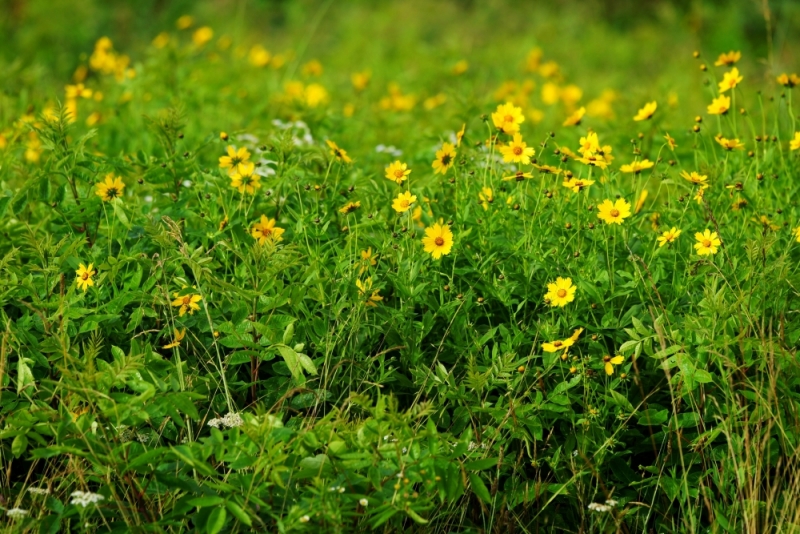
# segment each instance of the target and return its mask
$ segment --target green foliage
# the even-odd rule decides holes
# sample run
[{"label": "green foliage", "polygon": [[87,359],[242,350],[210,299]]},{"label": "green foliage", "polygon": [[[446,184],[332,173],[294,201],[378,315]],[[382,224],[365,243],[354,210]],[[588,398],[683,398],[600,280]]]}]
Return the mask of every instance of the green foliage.
[{"label": "green foliage", "polygon": [[[404,5],[369,8],[357,3],[329,15],[330,5],[315,10],[314,29],[288,19],[289,47],[267,50],[248,35],[209,37],[195,20],[186,29],[139,37],[131,60],[103,38],[87,51],[68,89],[33,83],[37,66],[8,71],[20,87],[0,100],[0,459],[0,499],[8,532],[352,531],[795,532],[800,524],[798,385],[798,239],[796,120],[792,102],[798,91],[774,82],[798,34],[785,30],[764,63],[744,48],[731,111],[723,116],[704,114],[725,68],[712,66],[719,50],[695,60],[682,44],[664,62],[658,83],[643,78],[629,62],[599,83],[566,73],[596,68],[590,58],[550,63],[549,48],[570,45],[568,37],[502,34],[472,52],[462,41],[430,36],[433,52],[417,56],[393,47],[425,47],[425,22],[416,13],[405,29],[357,55],[361,42],[352,25],[396,21]],[[509,162],[499,155],[513,139],[490,116],[506,101],[521,109],[521,136],[537,151],[531,164]],[[436,5],[434,12],[452,14],[441,34],[455,38],[463,25],[482,35],[498,12],[491,6]],[[686,30],[665,4],[661,29],[640,37],[655,46]],[[453,233],[453,248],[435,260],[425,239],[438,223]],[[632,213],[617,225],[602,222],[601,202],[627,201]],[[593,131],[602,144],[589,155],[608,161],[607,169],[582,162],[578,148]],[[714,254],[698,255],[695,233],[709,230],[722,239]],[[444,143],[456,144],[452,167],[438,175],[431,165]],[[559,18],[543,7],[536,28],[548,36],[547,23],[579,24],[579,14]],[[396,159],[413,171],[401,185],[383,175]],[[570,278],[575,298],[559,306],[556,278]],[[660,105],[651,120],[633,123],[637,109],[653,99]],[[405,190],[416,196],[410,210],[398,212],[392,201]],[[647,53],[632,33],[621,36],[629,55]],[[791,4],[770,24],[793,29]],[[716,134],[744,142],[744,149],[723,150]],[[681,177],[682,170],[708,176],[706,189]],[[633,175],[620,167],[646,159],[655,165]],[[600,21],[584,29],[594,36],[617,35]],[[584,104],[588,113],[577,126],[561,124]],[[683,233],[664,247],[656,239],[673,226]],[[595,181],[575,192],[562,184],[570,178]],[[329,48],[327,38],[353,33]]]}]

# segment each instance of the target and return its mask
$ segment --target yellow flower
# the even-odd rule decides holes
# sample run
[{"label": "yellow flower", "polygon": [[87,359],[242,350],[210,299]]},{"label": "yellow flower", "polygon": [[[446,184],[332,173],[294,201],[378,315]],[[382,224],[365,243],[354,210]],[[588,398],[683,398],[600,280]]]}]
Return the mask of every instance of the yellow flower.
[{"label": "yellow flower", "polygon": [[[247,149],[243,147],[237,150],[234,146],[227,146],[227,155],[219,158],[219,168],[226,169],[230,177],[237,173],[244,174],[249,167],[253,165],[249,160],[251,155]],[[223,139],[227,139],[227,134],[220,133],[220,137]]]},{"label": "yellow flower", "polygon": [[708,189],[709,185],[707,184],[702,184],[697,190],[697,191],[694,197],[694,200],[696,200],[698,204],[702,204],[705,190]]},{"label": "yellow flower", "polygon": [[82,263],[79,264],[79,269],[76,270],[76,283],[80,289],[83,289],[85,293],[89,286],[94,286],[94,282],[92,278],[96,273],[93,269],[93,263],[89,263],[88,268]]},{"label": "yellow flower", "polygon": [[525,165],[530,164],[530,159],[535,153],[534,148],[530,147],[522,140],[522,136],[518,133],[515,133],[511,142],[499,148],[505,162],[521,163]]},{"label": "yellow flower", "polygon": [[589,154],[594,154],[600,151],[599,139],[595,132],[589,132],[586,136],[580,138],[580,145],[579,152],[584,155]]},{"label": "yellow flower", "polygon": [[625,218],[629,217],[631,214],[631,205],[623,199],[619,199],[612,203],[612,200],[605,199],[598,207],[598,218],[609,224],[617,223],[621,225]]},{"label": "yellow flower", "polygon": [[200,47],[204,45],[213,38],[214,33],[212,29],[207,26],[199,28],[193,33],[192,38],[193,41],[196,46]]},{"label": "yellow flower", "polygon": [[356,284],[359,294],[362,298],[366,296],[365,306],[372,307],[376,307],[378,302],[382,301],[383,297],[379,295],[379,289],[373,290],[372,291],[371,295],[367,296],[367,293],[372,289],[372,278],[368,277],[363,283],[360,279],[356,279]]},{"label": "yellow flower", "polygon": [[715,141],[719,143],[723,148],[729,151],[736,150],[743,150],[746,146],[737,139],[729,139],[725,138],[718,134],[715,138]]},{"label": "yellow flower", "polygon": [[543,165],[533,164],[534,168],[538,169],[540,174],[551,174],[556,176],[562,172],[562,170],[558,168],[548,165]]},{"label": "yellow flower", "polygon": [[544,297],[551,307],[562,307],[574,300],[577,287],[572,284],[571,278],[567,278],[557,277],[556,282],[547,284],[548,291]]},{"label": "yellow flower", "polygon": [[659,247],[663,247],[664,245],[673,243],[681,234],[681,230],[674,227],[669,230],[665,231],[659,236],[657,238],[658,244],[659,242]]},{"label": "yellow flower", "polygon": [[396,182],[399,186],[406,180],[408,175],[411,173],[411,169],[408,169],[406,163],[402,163],[398,160],[385,167],[385,177],[390,180]]},{"label": "yellow flower", "polygon": [[323,66],[317,59],[313,59],[302,66],[302,73],[307,76],[320,76],[323,71]]},{"label": "yellow flower", "polygon": [[173,329],[174,337],[172,342],[162,347],[164,349],[168,349],[178,347],[184,338],[186,333],[186,329],[181,330]]},{"label": "yellow flower", "polygon": [[361,207],[361,205],[360,201],[355,201],[357,202],[348,202],[346,205],[339,209],[339,212],[343,214],[347,214],[351,213],[355,211],[359,208]]},{"label": "yellow flower", "polygon": [[695,235],[696,242],[694,247],[699,255],[711,255],[716,254],[721,243],[721,242],[716,232],[712,232],[707,229],[703,233],[697,232]]},{"label": "yellow flower", "polygon": [[327,144],[331,150],[331,154],[335,156],[339,161],[346,163],[351,163],[352,159],[348,156],[346,151],[338,147],[336,143],[330,140],[326,140]]},{"label": "yellow flower", "polygon": [[448,225],[444,225],[439,222],[425,229],[425,237],[421,238],[424,247],[424,251],[432,255],[434,260],[440,259],[442,255],[446,255],[450,253],[454,242],[453,234]]},{"label": "yellow flower", "polygon": [[650,119],[654,114],[657,108],[657,103],[655,100],[644,105],[636,114],[633,119],[635,121],[642,121]]},{"label": "yellow flower", "polygon": [[375,266],[377,263],[376,256],[378,255],[374,255],[370,246],[367,250],[361,250],[361,264],[359,274],[361,274],[371,266]]},{"label": "yellow flower", "polygon": [[95,194],[101,197],[101,199],[105,202],[111,201],[112,199],[120,197],[125,186],[121,179],[119,177],[115,177],[113,173],[108,173],[103,182],[97,183],[95,186]]},{"label": "yellow flower", "polygon": [[620,169],[622,173],[627,173],[640,174],[642,171],[653,167],[655,164],[647,159],[640,161],[634,161],[632,164],[622,165]]},{"label": "yellow flower", "polygon": [[800,132],[795,132],[794,137],[789,143],[790,150],[796,150],[800,149]]},{"label": "yellow flower", "polygon": [[614,372],[614,366],[619,365],[624,361],[624,357],[620,355],[613,357],[607,355],[603,357],[604,365],[604,369],[607,375],[611,376]]},{"label": "yellow flower", "polygon": [[676,143],[675,139],[671,137],[669,133],[666,133],[664,137],[664,138],[667,142],[671,150],[674,150],[678,146]]},{"label": "yellow flower", "polygon": [[498,106],[496,111],[491,116],[495,127],[507,134],[511,134],[519,131],[520,125],[525,119],[521,108],[514,106],[512,102],[508,102]]},{"label": "yellow flower", "polygon": [[415,195],[413,195],[408,191],[401,193],[393,200],[392,206],[395,211],[399,213],[403,213],[409,210],[414,202],[416,202],[417,198]]},{"label": "yellow flower", "polygon": [[795,237],[796,241],[800,243],[800,227],[797,227],[793,229],[793,233]]},{"label": "yellow flower", "polygon": [[179,296],[179,292],[175,292],[173,295],[174,299],[171,304],[174,307],[179,307],[179,316],[184,316],[188,311],[190,315],[195,311],[200,309],[199,303],[202,299],[201,295],[190,293],[183,296]]},{"label": "yellow flower", "polygon": [[707,175],[701,175],[693,170],[690,174],[683,170],[680,174],[681,177],[695,184],[702,184],[706,182],[708,178]]},{"label": "yellow flower", "polygon": [[238,172],[230,176],[231,180],[231,187],[237,189],[240,193],[254,195],[256,190],[261,187],[260,180],[260,175],[255,174],[255,168],[254,164],[251,163],[239,166],[244,172],[240,173]]},{"label": "yellow flower", "polygon": [[502,178],[503,181],[512,181],[510,180],[518,181],[522,181],[526,179],[532,179],[532,174],[521,171],[517,171],[514,175],[507,176]]},{"label": "yellow flower", "polygon": [[492,189],[487,187],[483,187],[479,193],[479,200],[484,210],[488,210],[489,204],[494,201]]},{"label": "yellow flower", "polygon": [[598,167],[604,169],[609,165],[606,159],[603,155],[589,154],[588,153],[580,158],[576,160],[587,165],[592,166]]},{"label": "yellow flower", "polygon": [[731,52],[719,54],[720,55],[715,63],[715,66],[730,66],[738,62],[741,57],[741,52],[737,51],[729,51]]},{"label": "yellow flower", "polygon": [[777,82],[785,87],[792,88],[800,84],[800,77],[796,74],[790,74],[784,73],[777,77]]},{"label": "yellow flower", "polygon": [[460,75],[464,73],[468,70],[469,65],[467,61],[462,59],[455,64],[452,69],[452,73],[455,75]]},{"label": "yellow flower", "polygon": [[177,19],[176,23],[176,27],[181,30],[187,29],[193,25],[194,21],[193,17],[189,15],[183,15]]},{"label": "yellow flower", "polygon": [[647,189],[643,189],[635,205],[634,209],[634,213],[637,214],[639,213],[643,206],[645,201],[648,197],[649,193]]},{"label": "yellow flower", "polygon": [[727,72],[723,75],[723,80],[718,84],[720,93],[725,92],[736,87],[743,79],[739,74],[738,68],[734,67],[731,71]]},{"label": "yellow flower", "polygon": [[545,352],[552,353],[557,352],[563,350],[565,351],[574,344],[575,340],[571,337],[563,340],[558,340],[551,342],[547,342],[542,344],[542,348]]},{"label": "yellow flower", "polygon": [[586,111],[586,107],[581,107],[575,111],[563,122],[563,126],[575,126],[580,124],[584,116]]},{"label": "yellow flower", "polygon": [[568,188],[572,190],[573,192],[578,193],[584,189],[595,183],[595,181],[586,179],[570,178],[562,183],[563,186]]},{"label": "yellow flower", "polygon": [[351,80],[352,84],[356,91],[362,91],[366,88],[370,81],[371,77],[371,71],[364,71],[351,74]]},{"label": "yellow flower", "polygon": [[466,127],[466,124],[464,123],[461,128],[459,132],[456,133],[457,144],[455,145],[460,148],[460,145],[464,136]]},{"label": "yellow flower", "polygon": [[450,143],[444,142],[441,149],[435,152],[435,159],[432,164],[435,173],[440,174],[445,174],[449,168],[453,165],[456,155],[455,147]]},{"label": "yellow flower", "polygon": [[313,83],[307,86],[304,91],[304,99],[307,106],[313,108],[319,105],[327,102],[329,98],[327,90],[321,84]]},{"label": "yellow flower", "polygon": [[282,234],[284,233],[284,229],[275,226],[276,222],[274,219],[270,219],[263,215],[262,215],[259,222],[256,222],[251,228],[251,236],[257,240],[260,245],[262,245],[269,241],[270,242],[277,242],[282,240]]},{"label": "yellow flower", "polygon": [[248,60],[253,66],[258,67],[264,67],[269,64],[271,57],[270,52],[266,50],[263,46],[259,45],[254,45],[250,50],[248,56]]},{"label": "yellow flower", "polygon": [[65,97],[69,100],[73,100],[79,98],[91,98],[92,94],[92,90],[85,87],[83,83],[79,83],[74,85],[67,85],[65,88]]},{"label": "yellow flower", "polygon": [[711,104],[707,107],[707,111],[709,114],[720,115],[724,115],[729,111],[731,103],[731,99],[725,95],[721,95],[717,98],[714,98]]}]

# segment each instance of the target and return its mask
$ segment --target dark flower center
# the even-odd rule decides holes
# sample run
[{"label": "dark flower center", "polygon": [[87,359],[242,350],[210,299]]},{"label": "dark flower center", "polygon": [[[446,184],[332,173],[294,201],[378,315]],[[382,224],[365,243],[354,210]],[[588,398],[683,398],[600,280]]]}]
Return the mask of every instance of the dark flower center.
[{"label": "dark flower center", "polygon": [[436,237],[434,241],[436,245],[437,246],[443,246],[444,242],[444,239],[440,236],[438,237]]}]

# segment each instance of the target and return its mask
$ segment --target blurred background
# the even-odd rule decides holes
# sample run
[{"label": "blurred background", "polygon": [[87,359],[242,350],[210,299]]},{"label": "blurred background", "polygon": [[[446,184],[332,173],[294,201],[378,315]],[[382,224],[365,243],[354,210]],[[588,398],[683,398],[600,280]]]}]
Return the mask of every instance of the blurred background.
[{"label": "blurred background", "polygon": [[[332,1],[300,0],[78,0],[0,0],[0,59],[6,68],[38,68],[43,75],[67,79],[87,56],[98,38],[107,36],[136,63],[140,53],[161,31],[174,31],[177,18],[191,14],[196,24],[213,26],[216,36],[227,35],[242,43],[262,43],[271,50],[284,50],[319,59],[327,65],[357,62],[369,66],[379,63],[413,71],[415,55],[463,56],[490,74],[505,62],[519,62],[533,45],[562,65],[580,65],[582,72],[570,72],[570,77],[583,84],[595,73],[638,68],[643,76],[654,77],[678,55],[696,48],[716,53],[741,48],[745,56],[790,67],[797,64],[797,43],[800,33],[800,2],[794,0],[556,0],[524,2],[507,0],[411,0],[376,2],[369,0]],[[508,48],[506,57],[497,57],[495,45],[499,42]],[[492,50],[492,57],[482,57],[482,50]]]}]

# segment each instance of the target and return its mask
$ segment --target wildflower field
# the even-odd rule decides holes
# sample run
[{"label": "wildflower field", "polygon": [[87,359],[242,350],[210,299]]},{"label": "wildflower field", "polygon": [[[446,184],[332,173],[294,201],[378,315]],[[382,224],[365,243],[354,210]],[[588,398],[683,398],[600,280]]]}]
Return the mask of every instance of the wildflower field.
[{"label": "wildflower field", "polygon": [[800,5],[791,0],[479,2],[460,0],[370,2],[8,0],[0,2],[0,523],[3,532],[250,532],[757,533],[800,532],[800,206]]}]

